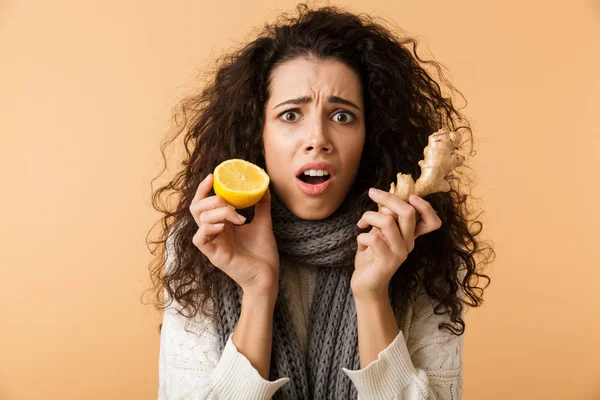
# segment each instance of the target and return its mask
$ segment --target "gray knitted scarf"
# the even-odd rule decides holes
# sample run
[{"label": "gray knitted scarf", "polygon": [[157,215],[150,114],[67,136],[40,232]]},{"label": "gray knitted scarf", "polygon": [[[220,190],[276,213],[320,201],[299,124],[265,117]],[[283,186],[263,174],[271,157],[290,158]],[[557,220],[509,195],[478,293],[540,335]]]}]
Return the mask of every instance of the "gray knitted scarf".
[{"label": "gray knitted scarf", "polygon": [[[280,279],[279,292],[274,311],[272,353],[271,358],[269,380],[275,380],[285,376],[290,377],[290,381],[281,387],[274,395],[273,399],[357,399],[356,388],[341,368],[356,370],[360,368],[356,308],[350,285],[357,246],[356,237],[361,231],[356,225],[364,210],[357,210],[355,198],[348,197],[332,215],[323,220],[311,221],[297,218],[272,191],[272,213],[273,229],[280,256],[290,261],[290,265],[310,265],[319,267],[314,294],[311,304],[308,329],[308,358],[305,362],[283,288],[285,283]],[[242,289],[230,279],[230,286],[218,291],[216,296],[220,318],[221,353],[229,336],[234,330],[240,317]]]}]

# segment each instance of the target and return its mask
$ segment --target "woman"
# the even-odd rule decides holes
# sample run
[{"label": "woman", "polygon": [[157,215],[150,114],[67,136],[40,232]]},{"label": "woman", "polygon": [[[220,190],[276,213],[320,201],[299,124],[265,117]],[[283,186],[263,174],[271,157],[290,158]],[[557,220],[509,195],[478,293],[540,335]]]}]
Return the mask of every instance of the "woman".
[{"label": "woman", "polygon": [[[155,207],[165,213],[161,245],[166,245],[166,270],[163,256],[152,269],[158,304],[165,308],[161,332],[159,374],[161,399],[269,399],[390,399],[458,399],[462,390],[462,350],[464,305],[480,306],[483,288],[477,286],[486,259],[476,264],[475,255],[494,251],[476,239],[482,224],[467,214],[467,195],[459,192],[459,173],[450,175],[451,191],[403,201],[387,192],[398,171],[420,177],[419,164],[429,135],[442,127],[471,132],[449,98],[443,97],[440,88],[405,46],[416,42],[411,38],[400,38],[365,15],[358,16],[335,7],[312,9],[301,3],[296,16],[282,16],[273,24],[266,25],[256,39],[224,59],[212,80],[198,96],[187,99],[182,106],[184,141],[189,152],[178,175],[155,194]],[[241,158],[264,167],[271,179],[271,186],[260,202],[250,209],[237,210],[211,191],[215,166],[229,158]],[[174,211],[157,206],[156,198],[169,189],[182,195]],[[398,215],[376,211],[379,204]]]}]

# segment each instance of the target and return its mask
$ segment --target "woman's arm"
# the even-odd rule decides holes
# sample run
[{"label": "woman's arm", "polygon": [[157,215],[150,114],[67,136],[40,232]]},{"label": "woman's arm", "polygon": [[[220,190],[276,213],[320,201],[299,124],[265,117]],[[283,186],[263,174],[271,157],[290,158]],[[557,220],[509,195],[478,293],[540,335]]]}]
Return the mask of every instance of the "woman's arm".
[{"label": "woman's arm", "polygon": [[274,393],[290,379],[285,377],[272,382],[264,379],[247,357],[238,350],[232,340],[233,334],[229,337],[223,352],[219,352],[219,337],[216,328],[208,319],[197,318],[189,319],[179,314],[173,306],[165,309],[160,339],[159,370],[159,400],[177,399],[182,400],[201,400],[221,398],[236,399],[271,399]]},{"label": "woman's arm", "polygon": [[400,331],[397,324],[392,306],[387,293],[383,296],[370,296],[362,297],[354,296],[357,314],[358,334],[358,342],[360,361],[360,367],[364,368],[370,363],[378,358],[378,354],[389,346]]},{"label": "woman's arm", "polygon": [[269,374],[272,345],[273,329],[273,318],[277,292],[273,294],[243,293],[240,317],[234,332],[232,339],[238,351],[244,355],[258,371],[263,378],[268,380]]},{"label": "woman's arm", "polygon": [[[164,312],[160,340],[159,367],[159,400],[200,400],[221,398],[236,399],[270,399],[279,388],[290,380],[286,377],[270,382],[261,375],[268,376],[268,368],[264,370],[264,358],[270,356],[271,341],[262,335],[269,330],[267,320],[270,308],[261,300],[244,296],[242,302],[242,310],[234,334],[230,335],[222,354],[219,350],[220,339],[216,328],[209,319],[198,316],[188,318],[178,313],[181,307],[174,298]],[[167,249],[167,266],[171,265],[172,250]],[[253,324],[258,319],[264,320],[260,324],[250,325],[250,313],[253,313]],[[234,335],[240,340],[240,352],[232,340]],[[259,374],[253,363],[263,369]],[[165,301],[169,297],[164,291]],[[250,350],[244,350],[243,346]],[[253,344],[252,338],[256,339]]]},{"label": "woman's arm", "polygon": [[[440,322],[450,320],[447,315],[436,315],[433,311],[433,304],[427,295],[421,295],[409,313],[410,320],[406,325],[408,341],[398,327],[389,300],[356,298],[359,339],[359,350],[361,362],[361,369],[355,371],[342,368],[356,386],[360,399],[408,399],[412,400],[459,399],[462,392],[462,354],[463,336],[457,336],[437,327]],[[397,332],[395,336],[387,343],[393,332]]]}]

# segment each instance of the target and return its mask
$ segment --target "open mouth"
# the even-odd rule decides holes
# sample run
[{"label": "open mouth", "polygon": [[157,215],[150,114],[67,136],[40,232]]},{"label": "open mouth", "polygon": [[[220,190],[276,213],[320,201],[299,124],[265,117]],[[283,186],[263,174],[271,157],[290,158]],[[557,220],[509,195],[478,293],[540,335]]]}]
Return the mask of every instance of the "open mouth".
[{"label": "open mouth", "polygon": [[305,194],[311,196],[317,196],[322,194],[327,191],[333,180],[334,171],[326,170],[322,169],[318,170],[314,169],[309,169],[298,175],[296,182],[299,190]]},{"label": "open mouth", "polygon": [[317,185],[327,181],[331,179],[331,175],[317,176],[312,176],[301,174],[301,175],[297,177],[304,182],[311,185]]}]

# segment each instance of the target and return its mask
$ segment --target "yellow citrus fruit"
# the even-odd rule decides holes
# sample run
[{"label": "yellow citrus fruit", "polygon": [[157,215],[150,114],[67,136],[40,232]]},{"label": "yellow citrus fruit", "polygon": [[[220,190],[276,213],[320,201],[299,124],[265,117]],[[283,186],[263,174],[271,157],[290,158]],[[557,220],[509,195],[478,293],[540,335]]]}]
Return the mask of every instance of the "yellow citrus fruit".
[{"label": "yellow citrus fruit", "polygon": [[221,163],[215,168],[214,173],[213,187],[216,195],[223,197],[226,201],[237,209],[243,209],[254,205],[259,202],[265,193],[269,185],[270,179],[267,173],[257,165],[241,159],[230,159]]}]

